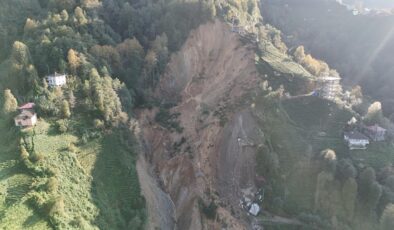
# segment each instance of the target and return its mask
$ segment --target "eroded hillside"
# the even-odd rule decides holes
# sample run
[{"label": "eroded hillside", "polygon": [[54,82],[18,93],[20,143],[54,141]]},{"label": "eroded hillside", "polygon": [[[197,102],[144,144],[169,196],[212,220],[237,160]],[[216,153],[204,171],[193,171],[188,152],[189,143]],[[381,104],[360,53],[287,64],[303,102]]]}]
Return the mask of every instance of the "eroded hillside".
[{"label": "eroded hillside", "polygon": [[[255,54],[252,47],[241,43],[237,34],[231,32],[230,27],[226,24],[217,20],[202,26],[191,33],[181,51],[174,55],[156,93],[162,97],[163,103],[170,104],[177,103],[174,107],[161,109],[174,116],[179,125],[181,130],[172,132],[156,123],[161,118],[156,114],[163,114],[155,110],[141,111],[140,120],[148,149],[147,156],[156,168],[159,177],[165,190],[169,193],[176,206],[178,225],[179,229],[211,229],[210,222],[201,222],[199,202],[210,203],[212,198],[218,195],[234,205],[239,192],[244,189],[254,186],[254,157],[255,151],[252,143],[250,148],[240,142],[257,141],[263,138],[262,134],[256,127],[254,120],[249,111],[251,104],[250,100],[261,80],[258,76],[255,65]],[[233,218],[227,209],[219,207],[219,219],[225,219],[231,229],[240,229],[241,225]]]}]

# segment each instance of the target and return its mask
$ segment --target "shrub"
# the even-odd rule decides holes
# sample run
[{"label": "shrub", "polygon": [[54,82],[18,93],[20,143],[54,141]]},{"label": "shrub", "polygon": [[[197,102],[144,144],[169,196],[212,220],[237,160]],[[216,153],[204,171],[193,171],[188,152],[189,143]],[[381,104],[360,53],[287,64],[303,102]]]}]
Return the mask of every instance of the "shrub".
[{"label": "shrub", "polygon": [[87,133],[83,133],[83,134],[81,138],[81,143],[84,144],[88,143],[89,139],[89,135]]},{"label": "shrub", "polygon": [[61,111],[63,118],[69,118],[71,115],[70,106],[68,101],[67,100],[63,100],[62,103]]},{"label": "shrub", "polygon": [[69,152],[74,153],[78,152],[77,151],[77,147],[72,143],[71,142],[68,146],[68,148],[67,148]]},{"label": "shrub", "polygon": [[68,123],[67,121],[62,119],[63,120],[60,120],[56,121],[56,127],[59,132],[59,133],[63,133],[67,132],[69,127],[68,128]]},{"label": "shrub", "polygon": [[58,187],[58,179],[57,181],[56,177],[52,177],[50,178],[49,178],[46,184],[46,188],[48,192],[53,192],[57,191]]},{"label": "shrub", "polygon": [[49,213],[49,217],[55,217],[53,216],[58,215],[63,216],[64,214],[64,199],[62,197],[58,197],[58,198],[52,200],[48,202],[49,208],[50,206]]},{"label": "shrub", "polygon": [[45,156],[41,153],[34,152],[31,156],[31,160],[35,163],[43,161],[45,158]]},{"label": "shrub", "polygon": [[171,131],[176,131],[179,133],[181,133],[183,131],[183,127],[181,127],[178,120],[176,119],[179,117],[180,113],[177,113],[171,114],[168,109],[160,108],[159,112],[157,113],[155,117],[155,121],[165,128],[169,129]]},{"label": "shrub", "polygon": [[28,203],[40,212],[44,211],[42,209],[45,203],[45,200],[41,193],[35,192],[33,192],[29,194]]},{"label": "shrub", "polygon": [[29,158],[29,154],[25,147],[23,146],[21,146],[20,149],[20,158],[23,160],[25,160]]},{"label": "shrub", "polygon": [[218,207],[217,206],[213,200],[212,200],[208,206],[204,204],[204,203],[201,199],[200,201],[200,207],[202,210],[202,211],[208,219],[214,219],[216,216],[216,212]]},{"label": "shrub", "polygon": [[103,123],[105,122],[99,119],[95,119],[93,122],[95,128],[98,129],[103,129],[105,124]]}]

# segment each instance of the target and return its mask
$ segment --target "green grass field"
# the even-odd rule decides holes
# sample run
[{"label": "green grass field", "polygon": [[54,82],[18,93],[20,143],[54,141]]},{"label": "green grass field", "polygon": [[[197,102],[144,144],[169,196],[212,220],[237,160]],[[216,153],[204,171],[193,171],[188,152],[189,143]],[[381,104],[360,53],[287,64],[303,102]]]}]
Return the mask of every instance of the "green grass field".
[{"label": "green grass field", "polygon": [[302,76],[308,78],[313,78],[313,76],[299,64],[292,60],[288,55],[281,52],[270,42],[268,41],[261,41],[261,59],[268,63],[274,70],[279,72],[283,74],[290,74]]},{"label": "green grass field", "polygon": [[314,77],[299,64],[294,61],[290,56],[279,51],[272,43],[268,41],[262,40],[258,51],[259,55],[256,59],[256,66],[258,70],[263,76],[267,76],[270,86],[274,89],[278,88],[282,84],[288,92],[293,95],[297,95],[301,93],[309,93],[311,90],[311,84],[314,79]]},{"label": "green grass field", "polygon": [[[329,148],[333,149],[338,155],[345,155],[349,152],[343,141],[342,133],[347,121],[353,116],[351,112],[347,110],[339,108],[335,103],[315,97],[310,97],[306,97],[288,100],[283,101],[283,106],[290,119],[303,131],[303,136],[307,138],[309,143],[313,146],[313,150],[318,152],[324,149]],[[319,136],[322,132],[326,135]]]},{"label": "green grass field", "polygon": [[50,229],[48,223],[44,220],[27,204],[26,200],[29,189],[33,181],[33,179],[28,173],[24,171],[19,162],[19,151],[17,148],[19,139],[17,134],[17,130],[13,127],[11,122],[0,119],[0,201],[0,229],[8,229],[13,230],[24,229],[41,230]]},{"label": "green grass field", "polygon": [[377,170],[394,163],[394,147],[392,143],[380,142],[376,142],[378,143],[372,143],[368,146],[367,150],[356,150],[350,151],[350,154],[354,162],[365,165],[367,165],[371,166]]},{"label": "green grass field", "polygon": [[[0,229],[50,229],[54,227],[58,229],[139,229],[143,224],[146,217],[144,200],[140,193],[138,179],[135,168],[135,154],[129,144],[121,142],[121,133],[117,131],[91,140],[83,144],[78,136],[71,133],[60,134],[55,132],[50,124],[42,120],[36,126],[33,138],[35,151],[45,156],[39,164],[44,168],[50,169],[54,172],[58,185],[55,191],[49,193],[37,185],[45,185],[49,179],[45,176],[31,176],[18,160],[19,156],[18,141],[10,141],[18,137],[16,131],[14,135],[0,135],[0,144],[5,147],[0,149]],[[55,224],[32,205],[27,202],[29,195],[34,192],[45,198],[61,198],[64,202],[61,213],[57,215]],[[7,129],[3,121],[0,127],[1,133],[14,133]],[[70,144],[76,145],[76,149],[72,153],[69,149]]]}]

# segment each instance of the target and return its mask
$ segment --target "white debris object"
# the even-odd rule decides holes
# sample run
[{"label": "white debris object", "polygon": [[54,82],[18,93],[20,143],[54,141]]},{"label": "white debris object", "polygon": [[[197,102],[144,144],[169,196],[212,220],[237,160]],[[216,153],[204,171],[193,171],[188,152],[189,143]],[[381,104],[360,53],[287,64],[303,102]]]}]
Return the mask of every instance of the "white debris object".
[{"label": "white debris object", "polygon": [[259,214],[260,210],[260,208],[258,204],[254,203],[253,203],[250,208],[249,211],[250,214],[254,216],[257,216]]}]

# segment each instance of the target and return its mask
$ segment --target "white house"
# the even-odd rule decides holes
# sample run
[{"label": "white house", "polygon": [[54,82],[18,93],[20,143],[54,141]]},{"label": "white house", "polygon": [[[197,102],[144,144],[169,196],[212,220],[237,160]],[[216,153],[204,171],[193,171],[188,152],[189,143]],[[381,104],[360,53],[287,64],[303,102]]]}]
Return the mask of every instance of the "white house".
[{"label": "white house", "polygon": [[24,128],[26,127],[30,127],[34,126],[37,122],[37,115],[34,111],[35,104],[31,102],[30,102],[19,107],[18,109],[20,112],[21,113],[14,118],[15,124],[16,126]]},{"label": "white house", "polygon": [[345,132],[344,135],[344,139],[347,143],[350,150],[359,149],[366,149],[368,144],[369,144],[369,138],[367,137],[363,134],[357,131],[353,131],[349,132]]},{"label": "white house", "polygon": [[334,100],[336,96],[340,93],[341,89],[340,82],[341,78],[336,76],[323,76],[318,78],[317,79],[317,84],[319,96],[326,99],[330,100]]},{"label": "white house", "polygon": [[59,74],[55,72],[53,75],[51,75],[47,76],[48,85],[51,87],[62,86],[66,84],[66,75],[64,74]]},{"label": "white house", "polygon": [[27,110],[23,110],[21,113],[14,118],[15,124],[16,126],[21,127],[30,127],[34,126],[37,122],[37,115],[35,112]]}]

